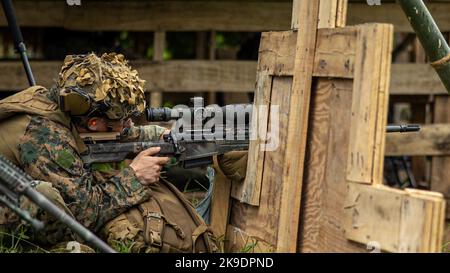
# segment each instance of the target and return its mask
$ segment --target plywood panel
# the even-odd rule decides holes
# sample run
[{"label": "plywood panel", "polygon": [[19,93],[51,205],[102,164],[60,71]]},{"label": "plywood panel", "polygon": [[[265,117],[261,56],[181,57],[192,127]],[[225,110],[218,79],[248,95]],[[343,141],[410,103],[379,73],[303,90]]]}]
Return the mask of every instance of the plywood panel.
[{"label": "plywood panel", "polygon": [[351,242],[346,239],[343,228],[344,201],[346,194],[346,184],[345,173],[349,143],[348,132],[350,128],[351,108],[351,103],[353,84],[352,80],[326,79],[318,79],[314,89],[314,98],[312,102],[311,123],[308,147],[308,158],[304,183],[301,219],[302,223],[300,227],[299,251],[304,252],[366,252],[365,247]]},{"label": "plywood panel", "polygon": [[320,227],[323,214],[323,208],[325,200],[326,188],[325,184],[326,166],[328,155],[328,142],[330,134],[331,107],[335,107],[331,103],[331,98],[332,92],[336,91],[330,81],[324,80],[318,80],[313,86],[314,91],[311,99],[310,118],[310,129],[308,133],[308,140],[305,163],[305,178],[302,193],[302,209],[300,217],[299,244],[299,252],[315,252],[319,250],[318,242],[320,234]]}]

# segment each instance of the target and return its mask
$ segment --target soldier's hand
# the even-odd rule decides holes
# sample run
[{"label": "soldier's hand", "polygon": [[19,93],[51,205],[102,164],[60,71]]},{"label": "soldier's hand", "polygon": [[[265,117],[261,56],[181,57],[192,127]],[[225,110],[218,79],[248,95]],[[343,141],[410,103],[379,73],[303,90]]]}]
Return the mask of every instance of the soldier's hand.
[{"label": "soldier's hand", "polygon": [[152,156],[160,152],[160,147],[152,147],[138,154],[132,162],[130,166],[134,171],[137,177],[141,184],[145,185],[149,185],[159,181],[160,173],[163,166],[169,162],[169,157],[160,157]]}]

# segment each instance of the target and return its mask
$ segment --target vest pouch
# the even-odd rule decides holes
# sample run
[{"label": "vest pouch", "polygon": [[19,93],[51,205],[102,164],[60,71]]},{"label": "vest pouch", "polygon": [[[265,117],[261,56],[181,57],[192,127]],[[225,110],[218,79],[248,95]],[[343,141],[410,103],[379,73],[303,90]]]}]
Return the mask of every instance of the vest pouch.
[{"label": "vest pouch", "polygon": [[131,209],[107,223],[101,230],[101,236],[112,246],[118,242],[122,244],[131,245],[131,252],[137,252],[154,253],[158,252],[165,253],[216,252],[219,250],[215,243],[215,239],[209,228],[201,219],[186,199],[180,199],[182,195],[173,185],[167,185],[163,180],[158,183],[151,185],[152,193],[152,197],[147,201]]}]

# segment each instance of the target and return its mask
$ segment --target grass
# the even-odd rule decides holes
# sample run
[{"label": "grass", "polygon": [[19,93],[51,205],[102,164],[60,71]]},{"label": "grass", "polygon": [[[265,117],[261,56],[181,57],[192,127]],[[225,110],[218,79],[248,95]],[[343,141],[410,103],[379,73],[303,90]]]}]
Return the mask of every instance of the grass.
[{"label": "grass", "polygon": [[131,241],[125,242],[116,240],[116,241],[113,242],[112,248],[118,252],[121,253],[132,253],[132,248],[135,244],[135,242]]},{"label": "grass", "polygon": [[41,247],[33,243],[28,239],[30,239],[26,234],[27,231],[22,225],[15,234],[8,232],[0,231],[0,253],[48,253],[50,252]]}]

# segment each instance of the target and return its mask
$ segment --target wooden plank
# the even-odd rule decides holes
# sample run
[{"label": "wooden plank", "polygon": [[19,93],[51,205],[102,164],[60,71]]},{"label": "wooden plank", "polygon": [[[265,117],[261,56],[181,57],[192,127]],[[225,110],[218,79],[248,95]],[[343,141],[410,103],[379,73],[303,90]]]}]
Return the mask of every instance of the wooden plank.
[{"label": "wooden plank", "polygon": [[[429,125],[423,125],[421,131],[416,133],[407,133],[403,134],[393,133],[386,135],[386,156],[400,156],[404,155],[411,156],[441,156],[445,155],[450,156],[450,124],[431,124]],[[449,188],[450,187],[450,183],[447,183]],[[439,157],[437,161],[443,158]],[[441,191],[439,190],[432,189],[436,191]],[[447,170],[443,171],[447,173]]]},{"label": "wooden plank", "polygon": [[301,196],[301,189],[303,178],[304,157],[305,153],[307,137],[308,121],[313,67],[319,15],[319,1],[305,1],[293,0],[299,2],[297,5],[298,10],[296,14],[299,18],[292,20],[298,22],[302,29],[297,31],[297,38],[293,80],[292,90],[290,98],[288,132],[286,140],[279,140],[282,142],[286,141],[286,153],[282,156],[286,159],[282,177],[282,197],[280,209],[280,215],[278,227],[277,252],[296,252]]},{"label": "wooden plank", "polygon": [[[245,195],[238,196],[242,202],[234,202],[232,216],[230,220],[231,224],[244,230],[248,233],[272,245],[276,245],[277,241],[278,220],[282,195],[282,185],[280,182],[280,176],[283,172],[284,163],[282,155],[285,154],[286,144],[280,141],[279,146],[276,150],[268,151],[261,150],[259,145],[251,146],[249,150],[249,156],[246,181],[242,184],[238,183],[233,183],[233,196],[240,193],[238,191],[244,191]],[[283,140],[283,132],[288,132],[287,127],[289,116],[289,93],[291,93],[292,77],[274,77],[262,76],[266,79],[269,79],[269,96],[263,100],[258,98],[256,102],[263,101],[266,106],[272,106],[271,111],[279,110],[279,128],[280,136],[276,135],[274,136]],[[259,200],[251,206],[247,205],[252,194],[260,194]],[[265,117],[265,122],[259,122],[261,126],[265,125],[270,133],[274,129]],[[262,90],[257,92],[257,96],[265,96],[266,92]],[[263,84],[268,80],[260,80],[257,85]],[[249,183],[249,179],[255,180],[254,184]],[[259,75],[264,75],[264,72],[260,72]],[[267,223],[261,226],[261,222]]]},{"label": "wooden plank", "polygon": [[444,235],[445,211],[445,207],[446,203],[444,197],[442,193],[426,191],[419,190],[413,189],[406,189],[406,191],[410,196],[420,198],[429,201],[432,205],[432,220],[430,230],[430,237],[429,252],[441,252],[442,250]]},{"label": "wooden plank", "polygon": [[442,237],[442,229],[441,225],[443,217],[441,207],[444,203],[442,196],[422,191],[403,191],[394,189],[381,185],[373,186],[369,186],[356,183],[349,183],[349,193],[346,200],[345,211],[346,211],[345,222],[346,234],[347,238],[364,244],[374,241],[378,243],[382,250],[390,252],[436,252],[440,249],[439,242]]},{"label": "wooden plank", "polygon": [[382,184],[384,180],[384,163],[385,157],[384,153],[385,147],[385,140],[389,101],[389,87],[391,72],[391,59],[393,47],[393,27],[390,25],[384,25],[382,28],[383,32],[381,36],[383,40],[380,46],[382,47],[381,56],[381,62],[379,74],[378,89],[378,104],[376,108],[377,113],[376,115],[375,144],[373,166],[372,183],[378,183]]},{"label": "wooden plank", "polygon": [[[271,139],[267,138],[265,142],[266,146],[265,151],[263,171],[260,183],[264,184],[280,182],[280,174],[283,174],[285,167],[286,159],[284,156],[287,151],[287,146],[285,140],[289,131],[288,123],[290,118],[289,107],[291,98],[288,94],[292,93],[293,77],[273,77],[270,107],[270,120],[268,127],[268,132],[267,136],[271,135]],[[260,187],[255,189],[260,191]],[[283,198],[283,192],[280,197]],[[275,112],[276,116],[272,116]]]},{"label": "wooden plank", "polygon": [[392,252],[398,252],[399,248],[399,236],[401,215],[402,197],[406,194],[401,191],[394,192],[390,191],[385,191],[375,186],[369,186],[356,183],[348,183],[348,192],[344,208],[345,212],[344,226],[346,237],[351,240],[365,244],[372,241],[378,242],[379,246],[384,250]]},{"label": "wooden plank", "polygon": [[322,29],[318,31],[318,34],[316,50],[314,61],[314,71],[313,73],[315,77],[320,77],[353,78],[355,69],[355,56],[357,40],[357,36],[356,27],[346,27],[348,28],[334,29]]},{"label": "wooden plank", "polygon": [[[253,132],[258,132],[259,140],[250,142],[249,155],[246,180],[242,183],[233,183],[232,196],[244,202],[233,202],[230,224],[245,231],[247,233],[258,239],[275,246],[277,243],[278,219],[280,208],[282,186],[278,179],[282,171],[274,172],[270,175],[270,170],[265,174],[266,167],[275,162],[285,148],[285,144],[282,142],[276,151],[266,151],[261,149],[266,142],[262,141],[265,137],[267,133],[267,129],[272,130],[272,127],[268,127],[268,107],[273,105],[273,111],[278,104],[280,111],[280,126],[288,126],[287,125],[289,106],[289,93],[291,93],[292,77],[278,77],[270,76],[266,70],[259,66],[256,97],[255,102],[256,105],[266,107],[266,115],[253,115],[252,120]],[[287,128],[281,127],[280,131],[287,131]],[[276,45],[273,45],[273,51],[277,51]],[[277,162],[281,168],[282,166],[281,162]],[[254,199],[258,196],[258,200]],[[262,222],[266,224],[261,225]]]},{"label": "wooden plank", "polygon": [[259,70],[266,70],[270,75],[279,76],[293,76],[296,45],[297,41],[297,36],[295,32],[291,31],[279,31],[277,32],[272,32],[262,33],[259,50]]},{"label": "wooden plank", "polygon": [[345,27],[347,24],[347,16],[348,4],[348,0],[338,0],[337,14],[336,21],[336,27],[340,28],[341,27]]},{"label": "wooden plank", "polygon": [[[244,182],[233,183],[231,196],[244,203],[256,206],[260,205],[261,185],[263,176],[265,155],[264,145],[267,137],[269,117],[269,107],[271,103],[272,87],[272,77],[265,71],[260,71],[258,74],[257,88],[254,102],[255,108],[258,112],[252,114],[251,131],[255,134],[250,141],[246,178]],[[285,90],[276,90],[281,92]]]},{"label": "wooden plank", "polygon": [[[430,216],[432,208],[430,203],[425,202],[418,198],[404,198],[402,201],[400,234],[398,251],[403,253],[408,252],[424,252],[428,250],[428,246],[430,243],[430,238],[423,235],[429,233],[429,227],[425,227],[426,222],[430,220]],[[411,227],[424,227],[423,229],[411,229]]]},{"label": "wooden plank", "polygon": [[[317,42],[313,70],[313,75],[317,77],[328,77],[353,78],[356,41],[356,34],[353,28],[342,28],[338,29],[319,29],[317,35]],[[273,75],[280,76],[293,75],[296,45],[296,34],[291,31],[284,31],[282,32],[271,32],[262,34],[260,46],[260,66],[264,69],[268,70]],[[277,52],[268,50],[271,47],[277,48]]]},{"label": "wooden plank", "polygon": [[320,2],[318,27],[319,29],[324,28],[329,28],[344,27],[346,24],[347,9],[348,1],[346,0],[321,0]]},{"label": "wooden plank", "polygon": [[382,142],[380,134],[385,132],[378,132],[383,125],[380,121],[386,113],[385,96],[387,84],[383,83],[390,78],[385,74],[390,72],[381,70],[387,66],[383,61],[386,57],[389,61],[390,55],[385,44],[390,41],[389,35],[393,35],[391,26],[382,24],[372,25],[368,24],[360,26],[359,35],[359,39],[355,64],[354,90],[359,90],[353,93],[352,104],[352,114],[350,136],[350,147],[348,155],[347,175],[347,179],[351,181],[369,184],[373,182],[374,175],[380,168],[379,163],[381,155],[376,152]]},{"label": "wooden plank", "polygon": [[319,11],[318,28],[335,28],[336,26],[337,16],[337,12],[336,11],[338,7],[339,1],[337,0],[321,0],[320,3]]}]

